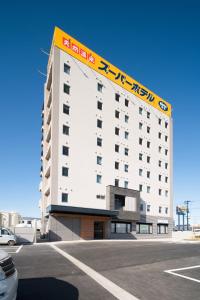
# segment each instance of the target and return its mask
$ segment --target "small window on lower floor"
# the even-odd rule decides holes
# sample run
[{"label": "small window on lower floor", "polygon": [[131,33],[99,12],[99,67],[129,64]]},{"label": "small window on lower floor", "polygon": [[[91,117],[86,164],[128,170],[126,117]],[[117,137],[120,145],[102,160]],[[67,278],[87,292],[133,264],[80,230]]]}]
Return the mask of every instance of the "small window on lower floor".
[{"label": "small window on lower floor", "polygon": [[122,223],[112,222],[111,225],[111,232],[114,233],[130,233],[132,229],[131,223]]},{"label": "small window on lower floor", "polygon": [[97,146],[100,146],[101,148],[102,144],[102,138],[97,137]]},{"label": "small window on lower floor", "polygon": [[68,135],[69,135],[69,126],[63,125],[63,134]]},{"label": "small window on lower floor", "polygon": [[66,193],[62,193],[62,202],[68,202],[68,194]]},{"label": "small window on lower floor", "polygon": [[67,178],[69,171],[70,170],[66,167],[62,167],[62,176],[66,176]]},{"label": "small window on lower floor", "polygon": [[157,233],[160,234],[168,234],[168,224],[157,224]]},{"label": "small window on lower floor", "polygon": [[153,232],[153,228],[152,223],[146,224],[148,223],[140,223],[136,224],[136,233],[141,234],[152,234]]},{"label": "small window on lower floor", "polygon": [[124,188],[128,188],[128,181],[124,181]]},{"label": "small window on lower floor", "polygon": [[64,84],[63,89],[64,93],[69,94],[70,94],[70,86],[66,84]]},{"label": "small window on lower floor", "polygon": [[96,181],[97,183],[101,183],[102,179],[102,176],[101,175],[97,175],[96,177]]},{"label": "small window on lower floor", "polygon": [[115,186],[118,187],[119,185],[119,179],[115,179]]}]

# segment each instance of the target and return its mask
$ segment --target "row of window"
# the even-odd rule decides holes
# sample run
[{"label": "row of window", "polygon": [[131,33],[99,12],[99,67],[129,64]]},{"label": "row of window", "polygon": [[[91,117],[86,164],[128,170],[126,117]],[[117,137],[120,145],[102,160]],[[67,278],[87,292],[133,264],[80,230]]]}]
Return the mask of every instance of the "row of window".
[{"label": "row of window", "polygon": [[[140,192],[144,191],[144,186],[141,184],[139,184],[139,190]],[[162,196],[164,191],[163,190],[159,188],[158,191],[158,195],[161,196]],[[151,189],[151,187],[149,186],[146,187],[146,192],[149,193],[150,193]],[[165,194],[164,192],[165,197],[168,197],[168,190],[165,190]]]},{"label": "row of window", "polygon": [[[130,223],[124,223],[112,222],[111,225],[111,233],[121,233],[119,234],[130,233],[132,230],[132,224]],[[153,225],[152,223],[146,224],[148,223],[137,223],[136,226],[136,233],[139,234],[152,234],[153,232]],[[168,232],[168,224],[157,224],[157,234],[167,234]]]},{"label": "row of window", "polygon": [[[136,224],[136,233],[141,234],[152,234],[153,232],[153,224],[151,223],[148,224],[144,223],[140,223]],[[157,224],[157,234],[168,234],[168,224]]]},{"label": "row of window", "polygon": [[[148,204],[146,207],[146,211],[149,212],[151,211],[151,205]],[[141,203],[140,206],[140,211],[144,211],[145,209],[144,208],[144,204]],[[158,208],[158,211],[161,215],[162,211],[162,207],[160,205]],[[163,209],[164,209],[165,214],[168,214],[168,207],[164,207]]]},{"label": "row of window", "polygon": [[[141,153],[139,153],[139,160],[142,161],[143,161],[143,159],[144,155]],[[148,156],[145,158],[147,159],[147,163],[150,163],[151,159],[151,158],[152,157]],[[162,162],[160,159],[158,162],[158,166],[161,167],[162,166]],[[165,169],[168,169],[168,163],[165,162]]]},{"label": "row of window", "polygon": [[[102,175],[98,174],[96,176],[96,183],[101,184],[102,182]],[[117,187],[119,187],[119,179],[115,179],[114,185]],[[128,183],[129,185],[128,181],[125,180],[124,183],[124,188],[128,188]]]},{"label": "row of window", "polygon": [[[64,72],[69,75],[71,70],[71,68],[68,64],[64,63]],[[97,91],[102,93],[103,91],[103,84],[99,83],[97,83]],[[68,94],[70,93],[70,86],[66,84],[64,84],[64,92]],[[115,99],[118,103],[120,100],[120,94],[116,93],[115,94]],[[142,107],[139,107],[139,114],[142,115],[144,110],[143,109]],[[125,99],[125,103],[124,103],[127,108],[129,105],[129,100],[127,99]],[[158,124],[161,125],[162,125],[162,119],[159,118],[158,120]],[[165,121],[165,127],[167,130],[168,126],[168,122]],[[150,118],[150,112],[147,111],[147,118]],[[102,104],[101,102],[100,107]]]},{"label": "row of window", "polygon": [[[143,169],[139,169],[139,176],[143,176],[144,172],[144,170]],[[146,174],[147,178],[150,178],[150,171],[146,171]],[[160,173],[158,176],[158,180],[161,181],[162,181],[162,176]],[[165,177],[165,183],[168,183],[168,177],[167,176],[163,176]]]}]

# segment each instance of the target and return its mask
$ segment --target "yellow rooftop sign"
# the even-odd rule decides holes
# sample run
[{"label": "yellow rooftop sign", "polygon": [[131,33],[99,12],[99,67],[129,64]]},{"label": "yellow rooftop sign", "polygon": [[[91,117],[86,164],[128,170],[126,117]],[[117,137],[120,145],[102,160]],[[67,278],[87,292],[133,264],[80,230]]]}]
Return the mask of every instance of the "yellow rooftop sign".
[{"label": "yellow rooftop sign", "polygon": [[157,109],[166,115],[171,116],[171,105],[167,102],[145,87],[134,79],[129,76],[107,61],[85,46],[57,27],[55,27],[54,35],[53,40],[53,45],[61,49],[99,73],[112,81],[123,88]]}]

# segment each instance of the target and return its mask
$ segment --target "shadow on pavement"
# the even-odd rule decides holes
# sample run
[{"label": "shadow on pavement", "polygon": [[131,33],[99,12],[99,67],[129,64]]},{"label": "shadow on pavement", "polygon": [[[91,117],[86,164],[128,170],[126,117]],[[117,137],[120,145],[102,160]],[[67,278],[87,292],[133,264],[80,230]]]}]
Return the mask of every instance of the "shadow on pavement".
[{"label": "shadow on pavement", "polygon": [[18,290],[17,300],[31,300],[35,299],[48,300],[53,300],[57,299],[62,300],[62,299],[69,300],[67,299],[74,300],[79,299],[79,293],[77,288],[71,284],[67,282],[51,277],[48,277],[44,278],[37,278],[19,279],[19,283]]}]

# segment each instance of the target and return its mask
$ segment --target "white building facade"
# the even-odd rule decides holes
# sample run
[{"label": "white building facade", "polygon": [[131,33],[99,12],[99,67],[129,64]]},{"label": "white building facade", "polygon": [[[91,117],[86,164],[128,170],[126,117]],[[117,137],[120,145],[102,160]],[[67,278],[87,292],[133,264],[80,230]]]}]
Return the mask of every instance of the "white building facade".
[{"label": "white building facade", "polygon": [[[87,48],[81,49],[80,43],[56,28],[58,38],[62,37],[57,44],[55,32],[49,59],[47,73],[47,79],[44,89],[44,106],[42,114],[42,139],[41,198],[40,205],[42,217],[42,231],[49,234],[50,240],[61,240],[107,238],[136,238],[167,237],[171,236],[173,219],[173,128],[171,115],[168,111],[172,109],[168,103],[142,86],[135,84],[131,90],[129,77],[120,72],[98,56]],[[94,65],[99,60],[101,73],[94,69]],[[87,59],[87,63],[80,59],[78,54]],[[153,104],[158,97],[159,107]],[[145,96],[146,102],[141,98]],[[63,43],[62,47],[58,46]]]},{"label": "white building facade", "polygon": [[0,227],[4,227],[7,228],[12,229],[18,224],[21,222],[22,218],[20,214],[16,212],[10,212],[0,211]]}]

